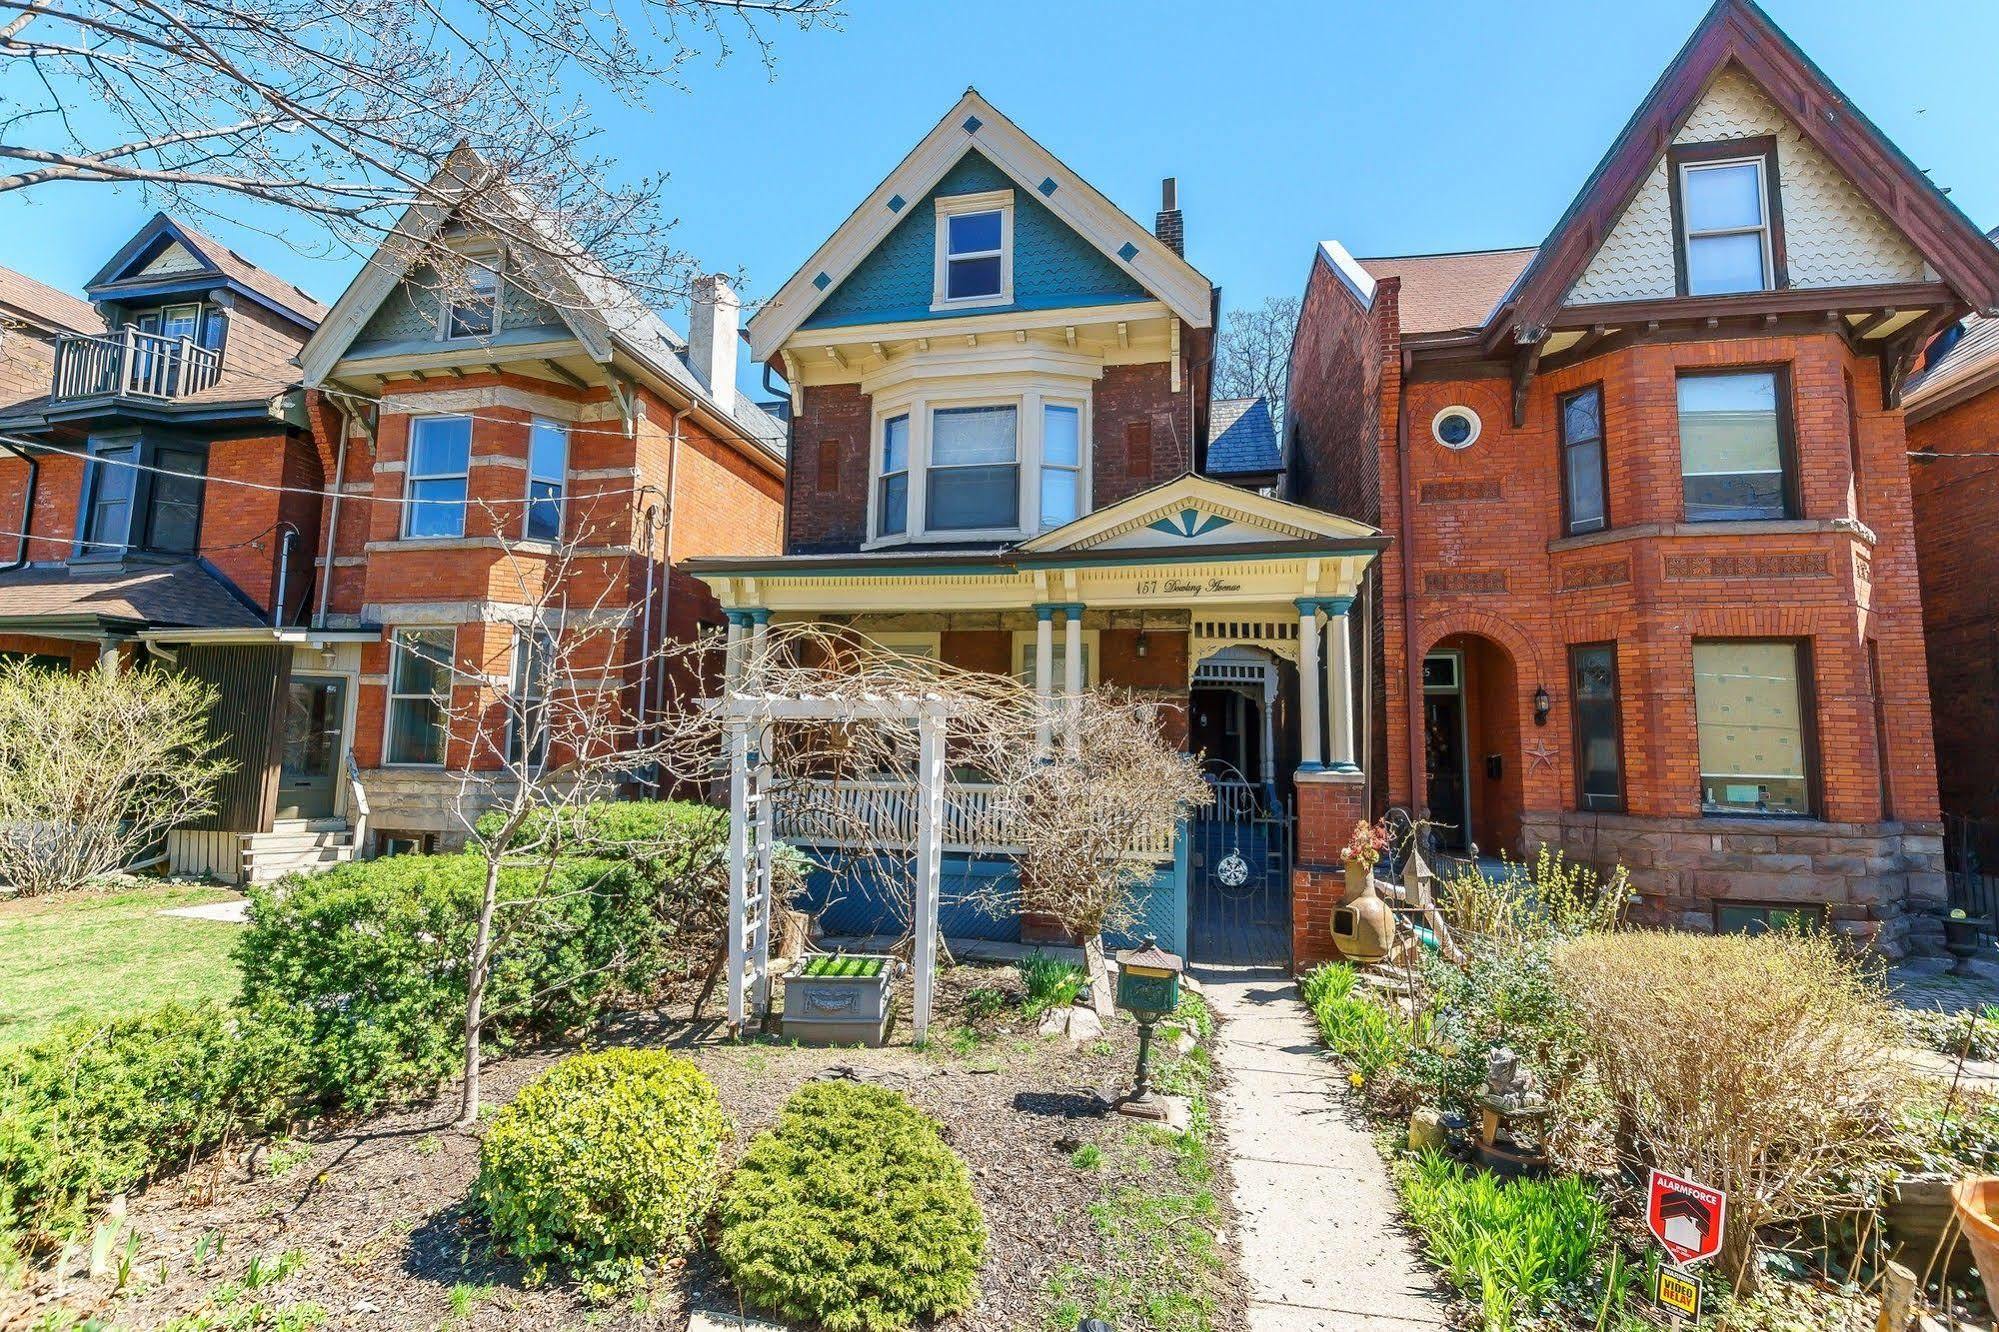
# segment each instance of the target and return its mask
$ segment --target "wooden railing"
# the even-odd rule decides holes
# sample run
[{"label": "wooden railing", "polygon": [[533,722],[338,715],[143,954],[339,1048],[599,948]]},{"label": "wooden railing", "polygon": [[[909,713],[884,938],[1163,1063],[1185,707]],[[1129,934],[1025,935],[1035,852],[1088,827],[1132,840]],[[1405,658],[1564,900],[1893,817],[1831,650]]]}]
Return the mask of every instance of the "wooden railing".
[{"label": "wooden railing", "polygon": [[190,338],[166,338],[127,327],[122,333],[100,336],[60,333],[55,344],[52,396],[61,399],[114,395],[170,399],[186,397],[212,387],[220,377],[220,353],[194,344]]},{"label": "wooden railing", "polygon": [[[919,823],[915,782],[885,779],[868,781],[802,781],[775,792],[777,836],[794,845],[914,851]],[[988,783],[950,782],[945,786],[943,849],[951,854],[1015,855],[1024,848],[1009,836],[995,786]],[[1177,823],[1167,819],[1155,830],[1145,830],[1131,857],[1157,863],[1173,860]]]}]

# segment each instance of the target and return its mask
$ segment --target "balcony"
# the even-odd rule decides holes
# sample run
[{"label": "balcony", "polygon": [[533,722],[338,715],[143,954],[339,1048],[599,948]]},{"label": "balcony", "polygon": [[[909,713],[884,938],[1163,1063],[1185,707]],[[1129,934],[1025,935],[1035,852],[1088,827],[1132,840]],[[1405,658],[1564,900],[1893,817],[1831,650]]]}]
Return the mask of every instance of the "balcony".
[{"label": "balcony", "polygon": [[58,400],[111,396],[127,396],[169,401],[189,397],[212,387],[220,377],[220,352],[203,348],[187,338],[166,338],[127,327],[121,333],[97,336],[65,333],[57,336],[51,397]]}]

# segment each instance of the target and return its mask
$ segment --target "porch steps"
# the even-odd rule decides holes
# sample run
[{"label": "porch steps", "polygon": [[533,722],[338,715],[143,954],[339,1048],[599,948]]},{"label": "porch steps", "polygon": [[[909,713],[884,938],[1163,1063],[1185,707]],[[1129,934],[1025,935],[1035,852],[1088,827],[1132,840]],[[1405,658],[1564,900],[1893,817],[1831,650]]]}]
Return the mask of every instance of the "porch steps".
[{"label": "porch steps", "polygon": [[269,832],[242,835],[241,842],[242,881],[246,883],[270,882],[294,872],[320,870],[353,859],[356,851],[351,831],[344,820],[278,820]]}]

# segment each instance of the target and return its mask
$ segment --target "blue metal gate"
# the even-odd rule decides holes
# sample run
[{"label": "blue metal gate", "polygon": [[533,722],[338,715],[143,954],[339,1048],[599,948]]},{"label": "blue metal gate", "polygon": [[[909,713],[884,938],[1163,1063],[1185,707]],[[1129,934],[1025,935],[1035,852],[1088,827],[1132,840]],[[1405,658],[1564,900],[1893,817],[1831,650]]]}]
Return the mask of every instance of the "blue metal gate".
[{"label": "blue metal gate", "polygon": [[1290,870],[1292,823],[1290,807],[1266,788],[1239,781],[1214,781],[1215,803],[1196,811],[1189,823],[1189,952],[1191,961],[1210,964],[1288,966],[1290,959]]}]

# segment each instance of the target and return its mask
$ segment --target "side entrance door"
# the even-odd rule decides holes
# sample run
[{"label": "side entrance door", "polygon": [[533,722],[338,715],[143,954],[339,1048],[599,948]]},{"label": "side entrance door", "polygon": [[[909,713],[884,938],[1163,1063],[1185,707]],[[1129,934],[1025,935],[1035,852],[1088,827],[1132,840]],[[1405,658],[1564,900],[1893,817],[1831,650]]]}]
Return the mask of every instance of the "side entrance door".
[{"label": "side entrance door", "polygon": [[336,789],[344,747],[345,681],[340,677],[292,676],[286,703],[279,789],[276,817],[280,819],[324,819],[334,815]]},{"label": "side entrance door", "polygon": [[1427,805],[1437,846],[1463,851],[1469,844],[1469,824],[1466,727],[1462,681],[1463,658],[1455,652],[1440,652],[1428,656],[1424,663],[1424,701]]}]

